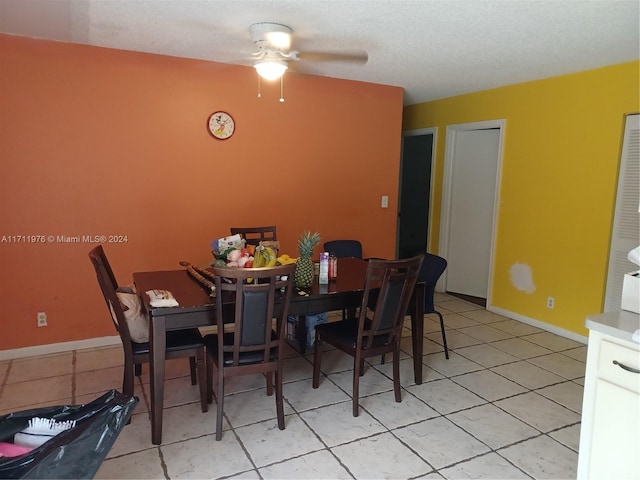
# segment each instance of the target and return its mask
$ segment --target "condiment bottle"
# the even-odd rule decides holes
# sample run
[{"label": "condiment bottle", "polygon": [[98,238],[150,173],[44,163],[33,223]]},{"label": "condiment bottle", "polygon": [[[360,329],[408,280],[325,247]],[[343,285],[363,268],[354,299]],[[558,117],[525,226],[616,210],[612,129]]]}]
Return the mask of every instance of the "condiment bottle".
[{"label": "condiment bottle", "polygon": [[337,277],[337,257],[334,252],[331,252],[329,256],[329,280],[335,280]]},{"label": "condiment bottle", "polygon": [[324,252],[320,254],[319,277],[319,284],[329,284],[329,277],[328,273],[329,267],[329,256],[328,252]]}]

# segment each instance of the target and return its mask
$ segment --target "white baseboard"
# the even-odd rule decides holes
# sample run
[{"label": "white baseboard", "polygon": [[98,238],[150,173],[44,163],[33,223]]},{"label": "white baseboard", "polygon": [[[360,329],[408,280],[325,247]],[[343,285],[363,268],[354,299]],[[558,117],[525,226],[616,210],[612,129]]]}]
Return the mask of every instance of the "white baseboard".
[{"label": "white baseboard", "polygon": [[574,332],[534,319],[494,306],[487,306],[487,310],[492,312],[521,322],[558,335],[571,340],[582,343],[586,345],[588,342],[588,337],[580,335]]},{"label": "white baseboard", "polygon": [[27,357],[44,355],[98,347],[117,345],[121,344],[120,336],[110,336],[108,337],[100,337],[83,340],[44,345],[20,348],[16,349],[0,351],[0,361],[9,360]]}]

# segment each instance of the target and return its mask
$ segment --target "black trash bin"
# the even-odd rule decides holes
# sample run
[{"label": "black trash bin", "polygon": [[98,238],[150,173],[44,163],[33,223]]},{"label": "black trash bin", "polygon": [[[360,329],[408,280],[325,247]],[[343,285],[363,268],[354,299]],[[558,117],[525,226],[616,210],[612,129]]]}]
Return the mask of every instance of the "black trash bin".
[{"label": "black trash bin", "polygon": [[70,421],[76,422],[74,427],[60,433],[25,455],[0,458],[0,478],[5,479],[27,478],[32,479],[76,479],[93,478],[123,428],[128,421],[138,401],[137,397],[127,396],[112,390],[86,405],[45,407],[11,413],[0,417],[0,441],[12,442],[14,435],[28,426],[29,420],[35,417],[52,419],[57,422]]}]

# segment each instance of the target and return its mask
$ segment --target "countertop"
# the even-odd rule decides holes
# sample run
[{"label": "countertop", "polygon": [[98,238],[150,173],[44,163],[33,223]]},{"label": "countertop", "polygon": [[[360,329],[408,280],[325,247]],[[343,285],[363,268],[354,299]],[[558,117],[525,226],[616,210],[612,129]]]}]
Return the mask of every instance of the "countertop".
[{"label": "countertop", "polygon": [[616,338],[635,343],[640,343],[640,314],[635,313],[628,311],[622,310],[620,311],[610,312],[602,314],[596,314],[588,316],[585,322],[585,326],[590,329]]}]

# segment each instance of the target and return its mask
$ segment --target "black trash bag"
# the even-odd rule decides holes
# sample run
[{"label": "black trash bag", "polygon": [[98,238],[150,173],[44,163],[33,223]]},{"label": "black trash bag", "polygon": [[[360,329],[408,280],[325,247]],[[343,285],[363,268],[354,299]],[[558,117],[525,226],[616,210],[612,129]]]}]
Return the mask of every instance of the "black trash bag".
[{"label": "black trash bag", "polygon": [[70,479],[93,478],[131,415],[138,402],[138,398],[121,394],[114,389],[85,405],[45,407],[11,413],[0,417],[0,441],[12,443],[14,434],[26,428],[33,417],[53,419],[57,422],[76,420],[75,427],[60,433],[25,455],[0,458],[0,478],[5,479],[27,478],[32,479]]}]

